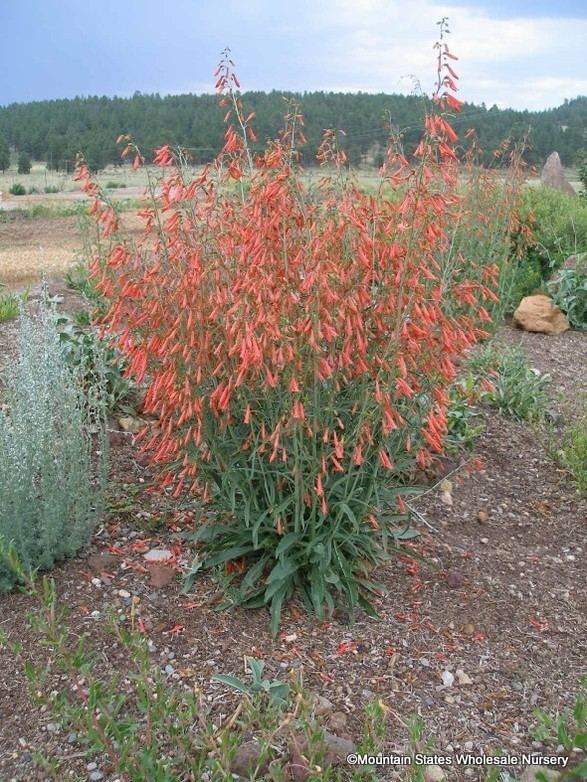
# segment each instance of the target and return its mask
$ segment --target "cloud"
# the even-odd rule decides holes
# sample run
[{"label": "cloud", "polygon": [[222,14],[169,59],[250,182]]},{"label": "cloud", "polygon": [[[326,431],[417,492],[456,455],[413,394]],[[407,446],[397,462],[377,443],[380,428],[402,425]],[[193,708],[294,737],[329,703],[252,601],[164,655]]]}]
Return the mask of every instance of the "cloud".
[{"label": "cloud", "polygon": [[573,97],[586,91],[585,80],[576,76],[584,70],[584,42],[587,38],[587,19],[519,16],[507,19],[492,15],[490,10],[425,0],[324,0],[307,11],[306,22],[309,28],[322,33],[322,44],[310,57],[323,82],[323,88],[377,91],[410,91],[408,77],[414,77],[429,92],[435,77],[433,43],[437,30],[435,22],[445,16],[449,16],[451,32],[447,39],[451,49],[460,56],[456,68],[461,76],[461,99],[522,108],[539,108],[560,104],[565,97]]}]

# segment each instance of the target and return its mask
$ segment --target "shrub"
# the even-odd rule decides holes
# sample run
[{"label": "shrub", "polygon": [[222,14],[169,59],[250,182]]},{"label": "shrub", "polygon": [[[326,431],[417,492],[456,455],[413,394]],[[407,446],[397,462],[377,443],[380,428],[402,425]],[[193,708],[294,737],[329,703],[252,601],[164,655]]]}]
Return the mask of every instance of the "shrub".
[{"label": "shrub", "polygon": [[575,268],[560,269],[549,287],[552,293],[553,301],[565,314],[571,326],[580,329],[587,329],[587,256],[584,256],[583,263]]},{"label": "shrub", "polygon": [[[110,236],[111,246],[105,262],[98,252],[91,265],[94,278],[110,306],[104,319],[129,361],[129,373],[148,385],[143,409],[161,419],[159,428],[146,442],[162,488],[174,486],[174,497],[188,490],[214,501],[218,514],[197,532],[209,567],[221,566],[240,579],[237,599],[251,606],[270,605],[274,633],[283,603],[297,590],[307,606],[321,616],[338,604],[372,610],[366,596],[381,588],[371,577],[373,569],[395,549],[406,519],[406,478],[415,462],[424,467],[441,447],[447,428],[448,388],[455,376],[454,361],[478,339],[486,336],[490,316],[484,304],[494,301],[501,271],[494,258],[450,254],[450,233],[460,221],[474,219],[459,192],[455,134],[444,114],[460,106],[451,93],[450,55],[443,41],[438,50],[438,90],[413,164],[389,148],[379,190],[372,195],[361,192],[347,169],[335,132],[327,131],[317,154],[326,174],[316,188],[306,186],[296,159],[303,120],[296,106],[291,108],[282,137],[253,159],[251,116],[245,116],[228,54],[218,70],[221,102],[243,135],[229,125],[222,155],[193,180],[169,147],[158,149],[154,163],[170,172],[151,184],[152,204],[140,212],[145,220],[145,239],[134,245],[120,233],[117,212],[106,203],[83,160],[77,167],[83,190],[95,199],[92,207],[103,241]],[[485,225],[495,242],[504,241],[511,228],[509,219],[494,225],[478,219],[479,242]],[[126,149],[140,166],[142,156],[126,137]]]},{"label": "shrub", "polygon": [[[74,553],[87,541],[100,512],[102,482],[104,478],[106,455],[105,428],[100,387],[83,392],[77,373],[69,367],[57,333],[55,315],[44,305],[37,321],[22,313],[19,326],[19,355],[6,380],[5,405],[0,411],[0,539],[4,547],[12,546],[27,569],[50,568],[57,560]],[[16,575],[5,561],[0,561],[0,589],[11,588]]]},{"label": "shrub", "polygon": [[21,196],[26,195],[26,190],[25,186],[20,183],[13,183],[9,189],[9,194],[16,196]]},{"label": "shrub", "polygon": [[129,402],[134,390],[130,380],[123,376],[123,363],[118,352],[107,337],[103,338],[79,319],[75,320],[66,315],[60,315],[57,319],[57,327],[67,363],[75,370],[87,390],[98,385],[101,386],[103,402],[109,410],[119,409],[124,402]]},{"label": "shrub", "polygon": [[108,181],[105,185],[105,189],[116,189],[125,188],[127,184],[123,183],[114,181]]},{"label": "shrub", "polygon": [[44,187],[44,192],[47,194],[52,194],[60,192],[59,187],[58,187],[54,185],[48,185]]},{"label": "shrub", "polygon": [[529,262],[533,268],[540,268],[542,280],[547,281],[555,270],[560,268],[569,256],[587,250],[587,203],[582,199],[567,195],[552,188],[542,187],[526,187],[523,193],[523,199],[520,210],[522,225],[531,230],[532,238],[523,257],[525,262]]}]

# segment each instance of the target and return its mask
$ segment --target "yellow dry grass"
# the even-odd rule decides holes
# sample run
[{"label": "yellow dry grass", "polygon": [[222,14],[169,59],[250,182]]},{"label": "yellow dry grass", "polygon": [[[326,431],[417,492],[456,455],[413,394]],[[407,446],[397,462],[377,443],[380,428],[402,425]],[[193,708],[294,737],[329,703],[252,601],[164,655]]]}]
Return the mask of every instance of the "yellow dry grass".
[{"label": "yellow dry grass", "polygon": [[[78,220],[75,216],[34,219],[18,218],[10,222],[0,224],[0,283],[11,286],[16,286],[45,278],[62,278],[78,261],[83,260],[83,249],[84,243]],[[124,227],[133,234],[141,229],[142,221],[135,213],[125,213],[121,217]]]}]

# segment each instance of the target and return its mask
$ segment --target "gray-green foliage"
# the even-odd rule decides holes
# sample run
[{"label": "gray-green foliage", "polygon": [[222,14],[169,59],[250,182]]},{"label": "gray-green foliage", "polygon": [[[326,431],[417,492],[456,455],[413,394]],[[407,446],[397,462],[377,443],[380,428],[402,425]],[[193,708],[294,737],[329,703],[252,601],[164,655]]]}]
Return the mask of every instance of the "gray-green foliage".
[{"label": "gray-green foliage", "polygon": [[518,348],[505,348],[489,343],[473,354],[468,367],[476,379],[489,381],[493,388],[482,393],[481,400],[505,414],[517,420],[536,421],[547,415],[549,411],[549,398],[545,390],[551,378],[527,366],[523,353]]},{"label": "gray-green foliage", "polygon": [[[100,513],[107,458],[105,410],[98,370],[94,368],[95,386],[85,388],[80,380],[80,368],[71,368],[56,330],[56,314],[44,303],[37,318],[21,313],[19,325],[19,354],[5,379],[6,385],[1,391],[0,428],[0,537],[3,547],[12,546],[26,569],[46,569],[62,558],[73,554],[88,540]],[[6,561],[0,561],[0,590],[14,586],[16,574]]]},{"label": "gray-green foliage", "polygon": [[587,329],[587,263],[585,259],[587,255],[583,254],[583,264],[575,268],[562,269],[558,273],[556,279],[550,286],[553,296],[554,303],[564,312],[571,326],[580,329]]}]

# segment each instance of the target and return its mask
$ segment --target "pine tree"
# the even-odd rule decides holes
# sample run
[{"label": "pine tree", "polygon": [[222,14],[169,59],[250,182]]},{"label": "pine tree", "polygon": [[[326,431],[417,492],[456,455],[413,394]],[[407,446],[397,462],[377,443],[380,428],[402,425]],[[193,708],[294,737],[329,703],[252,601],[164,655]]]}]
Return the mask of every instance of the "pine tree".
[{"label": "pine tree", "polygon": [[30,174],[32,165],[29,155],[24,151],[20,151],[18,159],[18,174]]},{"label": "pine tree", "polygon": [[9,168],[10,164],[10,151],[8,146],[5,140],[0,136],[0,169],[3,173]]}]

